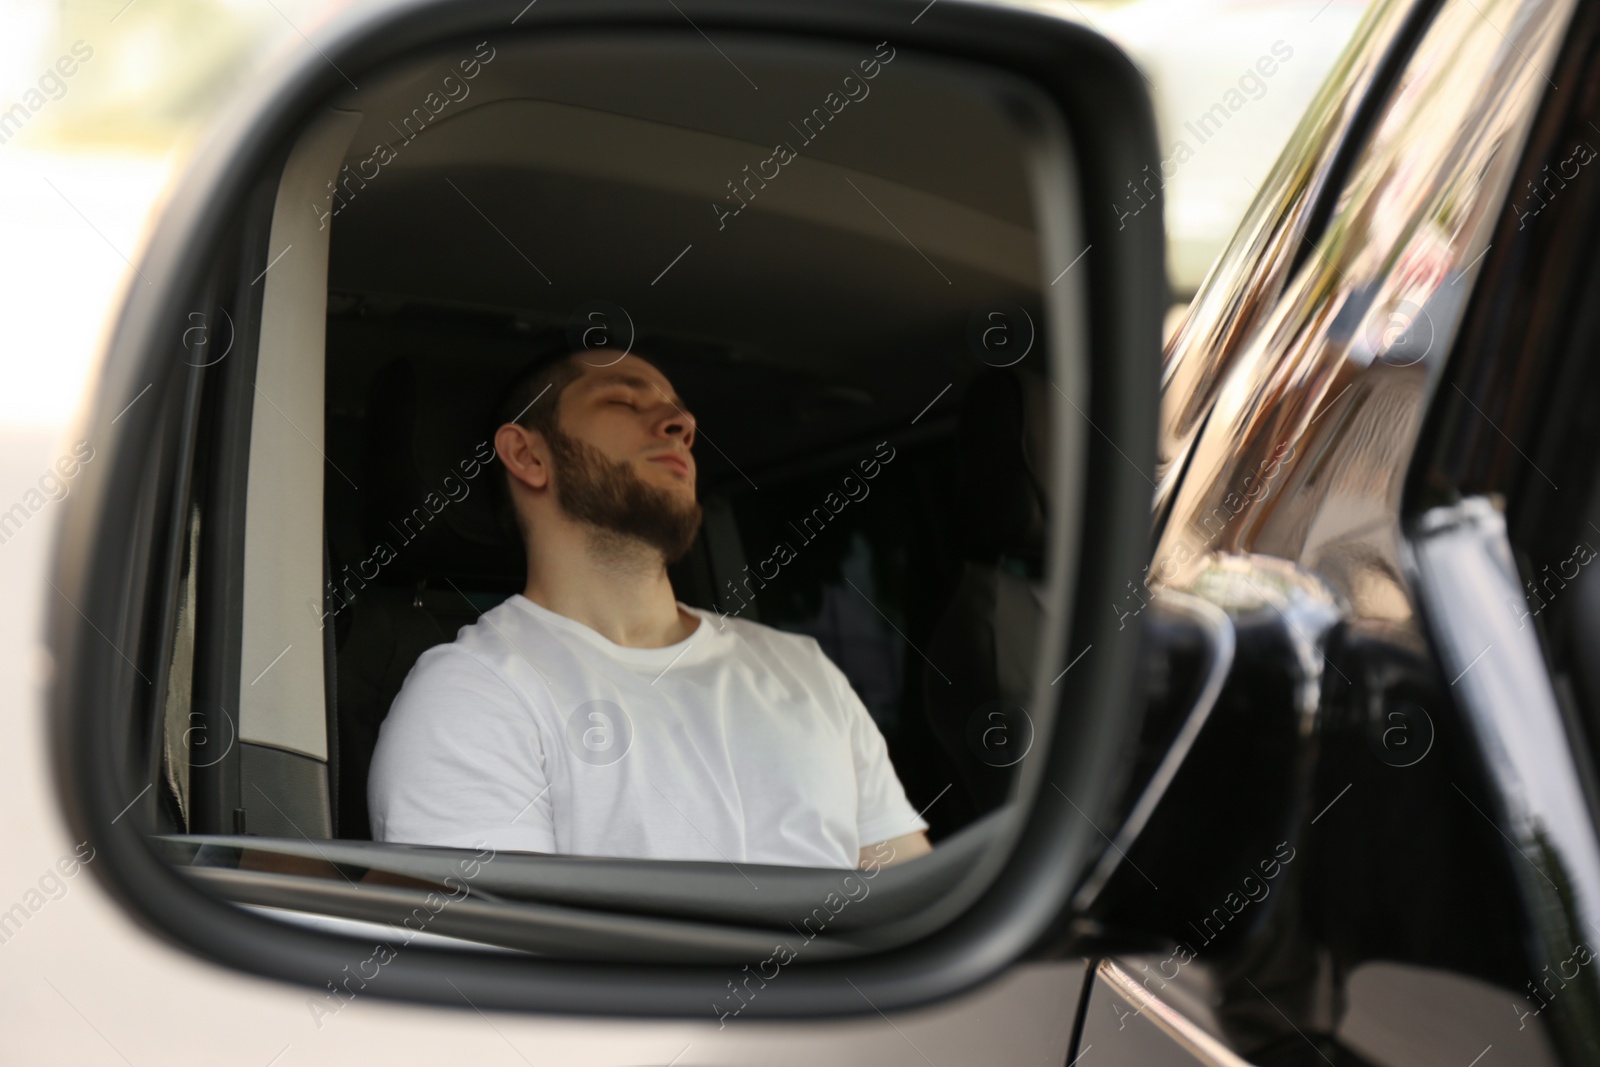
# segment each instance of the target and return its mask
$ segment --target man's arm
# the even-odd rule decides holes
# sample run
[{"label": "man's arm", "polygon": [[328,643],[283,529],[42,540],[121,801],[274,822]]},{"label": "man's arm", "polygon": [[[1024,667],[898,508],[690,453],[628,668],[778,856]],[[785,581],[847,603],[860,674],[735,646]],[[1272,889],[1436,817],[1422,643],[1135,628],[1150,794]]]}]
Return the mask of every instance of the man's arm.
[{"label": "man's arm", "polygon": [[407,677],[381,727],[369,773],[368,794],[373,840],[470,848],[484,842],[499,851],[555,852],[551,790],[543,769],[543,749],[537,726],[518,694],[491,667],[458,646],[446,644],[425,651]]},{"label": "man's arm", "polygon": [[865,870],[869,865],[887,866],[931,853],[932,847],[925,832],[920,830],[859,848],[858,867]]},{"label": "man's arm", "polygon": [[[874,843],[858,847],[858,868],[863,869],[900,862],[932,852],[932,847],[926,836],[928,824],[909,803],[889,756],[886,742],[868,710],[841,670],[816,645],[816,650],[849,722],[852,755],[858,788],[858,841],[864,839]],[[887,839],[878,835],[903,831]]]}]

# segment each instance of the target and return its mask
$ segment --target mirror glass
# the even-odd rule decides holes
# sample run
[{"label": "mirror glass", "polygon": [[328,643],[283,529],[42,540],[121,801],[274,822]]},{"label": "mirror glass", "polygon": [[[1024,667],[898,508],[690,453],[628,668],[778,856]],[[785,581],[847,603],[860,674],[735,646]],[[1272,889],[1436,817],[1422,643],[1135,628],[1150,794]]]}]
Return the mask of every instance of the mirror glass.
[{"label": "mirror glass", "polygon": [[[168,857],[209,887],[247,905],[397,923],[419,889],[451,890],[430,931],[537,951],[579,951],[546,925],[515,933],[517,901],[549,901],[763,925],[818,878],[885,876],[890,903],[830,914],[830,931],[875,926],[981,887],[1051,710],[1043,701],[1058,662],[1084,427],[1082,249],[1064,128],[1037,91],[1010,76],[878,43],[684,33],[543,36],[445,45],[374,74],[308,119],[262,207],[253,314],[238,308],[240,357],[215,369],[248,385],[216,392],[201,420],[245,419],[250,429],[197,485],[173,675],[206,673],[205,685],[173,685],[165,716],[156,832]],[[207,611],[235,613],[236,644],[208,639]],[[236,561],[231,585],[207,584],[207,554]]]}]

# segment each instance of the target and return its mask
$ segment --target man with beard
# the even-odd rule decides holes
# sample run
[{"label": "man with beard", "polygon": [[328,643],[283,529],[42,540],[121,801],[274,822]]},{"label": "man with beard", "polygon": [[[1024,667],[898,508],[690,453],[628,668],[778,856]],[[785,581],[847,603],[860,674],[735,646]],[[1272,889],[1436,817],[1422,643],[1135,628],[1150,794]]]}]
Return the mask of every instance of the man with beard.
[{"label": "man with beard", "polygon": [[382,726],[368,780],[373,840],[580,855],[846,867],[905,860],[930,851],[925,822],[907,800],[875,724],[847,680],[812,639],[678,603],[665,568],[689,551],[701,523],[693,452],[697,426],[663,373],[646,359],[601,349],[535,362],[511,387],[498,409],[494,439],[527,560],[526,588],[417,659]]}]

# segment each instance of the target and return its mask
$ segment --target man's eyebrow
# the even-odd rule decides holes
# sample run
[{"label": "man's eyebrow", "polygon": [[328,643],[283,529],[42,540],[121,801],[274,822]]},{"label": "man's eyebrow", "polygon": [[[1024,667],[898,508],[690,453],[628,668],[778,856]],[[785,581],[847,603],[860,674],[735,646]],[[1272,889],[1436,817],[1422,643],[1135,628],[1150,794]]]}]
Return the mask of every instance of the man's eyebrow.
[{"label": "man's eyebrow", "polygon": [[592,383],[597,387],[616,385],[625,385],[641,389],[649,389],[652,384],[649,380],[641,376],[622,372],[613,372],[611,373],[601,373],[591,376]]}]

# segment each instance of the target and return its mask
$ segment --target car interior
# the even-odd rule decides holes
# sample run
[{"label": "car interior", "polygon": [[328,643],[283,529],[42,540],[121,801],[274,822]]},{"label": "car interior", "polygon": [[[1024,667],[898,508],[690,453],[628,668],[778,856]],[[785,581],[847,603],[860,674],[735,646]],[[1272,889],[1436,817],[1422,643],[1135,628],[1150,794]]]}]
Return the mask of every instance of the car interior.
[{"label": "car interior", "polygon": [[[1064,418],[1076,382],[1066,358],[1082,325],[1061,322],[1076,277],[1046,278],[1035,201],[1042,142],[1023,84],[871,45],[733,40],[724,64],[693,34],[539,44],[469,43],[397,67],[332,109],[291,148],[276,194],[268,252],[293,245],[266,270],[251,434],[239,673],[238,809],[228,827],[192,810],[189,781],[204,762],[167,732],[161,824],[172,862],[210,870],[211,885],[259,906],[306,900],[282,886],[246,890],[226,867],[344,875],[373,865],[427,877],[427,849],[369,843],[366,770],[384,717],[416,659],[524,586],[523,549],[505,524],[490,414],[508,384],[534,357],[563,349],[640,354],[662,369],[696,417],[702,529],[690,554],[670,571],[680,601],[815,637],[872,713],[909,799],[932,826],[919,899],[950,893],[996,840],[1027,750],[1052,713],[1036,697],[1063,665],[1040,653],[1064,561],[1051,555],[1085,428]],[[547,900],[575,890],[540,857],[501,866],[495,893]],[[680,893],[663,914],[704,910]],[[259,851],[228,833],[263,837]]]}]

